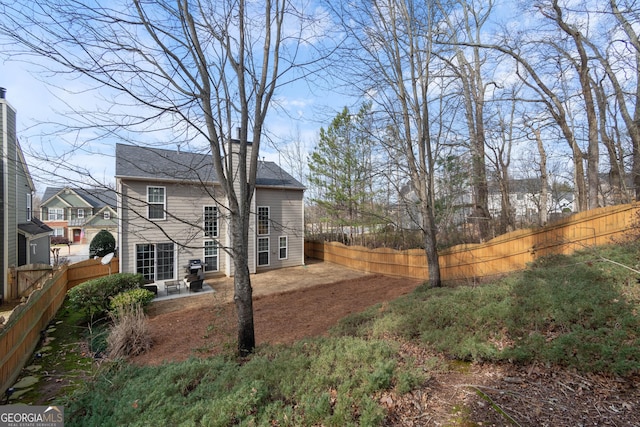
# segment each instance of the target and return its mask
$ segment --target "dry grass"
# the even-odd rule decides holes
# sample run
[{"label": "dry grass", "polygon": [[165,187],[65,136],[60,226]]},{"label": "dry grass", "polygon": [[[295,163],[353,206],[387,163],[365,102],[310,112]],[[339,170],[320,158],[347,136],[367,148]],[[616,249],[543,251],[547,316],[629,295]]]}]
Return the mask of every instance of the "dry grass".
[{"label": "dry grass", "polygon": [[108,352],[111,358],[115,359],[126,358],[130,356],[135,356],[143,353],[151,347],[151,340],[146,317],[143,308],[139,305],[121,306],[113,317],[113,325],[111,329],[107,340]]}]

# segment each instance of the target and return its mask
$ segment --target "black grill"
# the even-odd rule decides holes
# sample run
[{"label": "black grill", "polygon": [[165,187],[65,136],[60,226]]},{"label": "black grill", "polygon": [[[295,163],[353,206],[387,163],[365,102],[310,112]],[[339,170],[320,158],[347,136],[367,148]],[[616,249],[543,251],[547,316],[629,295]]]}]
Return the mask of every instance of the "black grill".
[{"label": "black grill", "polygon": [[200,259],[192,259],[194,260],[189,260],[189,273],[192,274],[196,274],[202,271],[202,263]]}]

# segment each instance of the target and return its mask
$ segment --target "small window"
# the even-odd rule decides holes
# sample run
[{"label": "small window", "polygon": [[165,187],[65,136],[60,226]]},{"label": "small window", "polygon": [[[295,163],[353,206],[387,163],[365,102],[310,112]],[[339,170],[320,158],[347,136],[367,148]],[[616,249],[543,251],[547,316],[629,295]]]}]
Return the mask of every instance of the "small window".
[{"label": "small window", "polygon": [[107,220],[111,219],[111,216],[109,211],[105,211],[103,214],[103,219]]},{"label": "small window", "polygon": [[269,218],[270,214],[269,207],[258,207],[258,235],[268,235],[270,231],[269,230],[270,223]]},{"label": "small window", "polygon": [[85,213],[84,209],[78,209],[77,212],[77,218],[82,219],[84,218],[85,214]]},{"label": "small window", "polygon": [[26,197],[26,221],[31,221],[32,217],[32,194],[27,192]]},{"label": "small window", "polygon": [[288,237],[286,236],[280,236],[279,239],[279,259],[287,259],[288,257]]},{"label": "small window", "polygon": [[261,237],[257,239],[258,264],[257,262],[257,266],[269,266],[269,237]]},{"label": "small window", "polygon": [[203,218],[204,222],[204,233],[206,237],[218,237],[218,210],[216,206],[204,206]]},{"label": "small window", "polygon": [[218,271],[219,269],[218,244],[218,242],[214,241],[204,241],[204,255],[205,265],[204,267],[205,271]]},{"label": "small window", "polygon": [[148,214],[148,219],[158,219],[162,220],[166,218],[165,216],[166,204],[165,187],[148,187],[147,190]]},{"label": "small window", "polygon": [[64,236],[64,228],[54,228],[53,231],[53,236]]}]

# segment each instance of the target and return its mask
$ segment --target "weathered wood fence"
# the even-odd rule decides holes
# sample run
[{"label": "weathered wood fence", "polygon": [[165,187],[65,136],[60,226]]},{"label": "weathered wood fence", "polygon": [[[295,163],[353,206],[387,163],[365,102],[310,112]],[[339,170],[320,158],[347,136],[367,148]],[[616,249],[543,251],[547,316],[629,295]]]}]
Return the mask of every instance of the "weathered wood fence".
[{"label": "weathered wood fence", "polygon": [[[622,237],[630,232],[638,219],[639,203],[597,209],[577,214],[546,227],[535,229],[518,230],[501,236],[484,243],[460,245],[439,252],[442,280],[472,280],[500,275],[524,269],[528,263],[541,256],[553,254],[567,254],[579,249],[609,243],[616,237]],[[305,242],[305,256],[339,264],[362,271],[409,278],[428,279],[428,270],[424,250],[419,249],[400,251],[385,248],[371,249],[359,246],[348,246],[335,242]]]},{"label": "weathered wood fence", "polygon": [[68,290],[80,283],[95,278],[107,275],[111,272],[117,272],[119,268],[119,260],[115,257],[109,265],[102,265],[99,260],[89,260],[62,267],[60,270],[54,271],[48,279],[30,294],[26,303],[20,305],[15,308],[3,326],[0,326],[0,392],[0,400],[4,396],[4,392],[12,385],[31,356],[41,338],[41,333],[55,316],[63,302]]}]

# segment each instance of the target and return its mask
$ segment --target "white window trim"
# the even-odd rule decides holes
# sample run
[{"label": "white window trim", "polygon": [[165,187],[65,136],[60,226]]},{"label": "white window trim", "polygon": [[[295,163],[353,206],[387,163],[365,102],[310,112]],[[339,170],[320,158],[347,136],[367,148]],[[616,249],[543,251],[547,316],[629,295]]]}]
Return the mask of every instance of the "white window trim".
[{"label": "white window trim", "polygon": [[27,193],[26,196],[26,221],[31,221],[32,219],[32,193]]},{"label": "white window trim", "polygon": [[[147,212],[147,219],[154,221],[159,221],[166,220],[166,213],[167,195],[166,186],[147,186],[146,189]],[[162,218],[149,218],[149,212],[151,205],[161,205],[158,203],[151,203],[149,200],[149,190],[152,188],[161,188],[164,190],[164,194],[162,206]]]},{"label": "white window trim", "polygon": [[[266,236],[270,235],[271,227],[271,217],[270,206],[258,206],[257,209],[257,228],[256,232],[257,230],[259,236]],[[260,233],[260,210],[263,209],[267,209],[267,233]]]},{"label": "white window trim", "polygon": [[[288,259],[289,252],[288,247],[288,236],[279,236],[278,241],[278,259],[280,260],[284,260]],[[286,251],[286,255],[285,257],[281,257],[281,249],[283,249],[283,247]],[[285,238],[285,247],[281,246],[281,240]]]},{"label": "white window trim", "polygon": [[[64,209],[60,208],[50,208],[48,209],[48,213],[47,215],[48,221],[64,221]],[[62,213],[61,218],[58,218],[58,213]],[[55,213],[53,219],[52,217],[52,213]]]},{"label": "white window trim", "polygon": [[[265,267],[270,266],[270,259],[271,261],[270,252],[270,238],[265,236],[262,236],[257,238],[256,245],[256,266],[259,267]],[[259,255],[264,252],[266,252],[268,257],[268,262],[265,264],[260,264],[260,260]],[[259,248],[259,241],[263,239],[267,241],[267,250],[265,251],[260,251]]]},{"label": "white window trim", "polygon": [[109,220],[111,219],[111,215],[109,211],[104,211],[103,214],[103,219],[105,220]]},{"label": "white window trim", "polygon": [[82,219],[85,217],[85,210],[82,208],[78,208],[77,211],[77,218]]},{"label": "white window trim", "polygon": [[[171,242],[156,242],[152,243],[134,243],[134,268],[137,274],[138,272],[138,256],[137,245],[150,245],[153,249],[148,253],[152,253],[153,257],[153,278],[147,279],[155,282],[160,281],[174,280],[178,277],[177,274],[177,255],[176,244]],[[173,249],[172,259],[173,257],[173,270],[171,273],[171,278],[167,278],[159,279],[159,262],[158,253],[159,251],[158,246],[162,244],[166,244],[168,243],[173,245],[172,251]]]},{"label": "white window trim", "polygon": [[[213,239],[218,238],[220,233],[219,230],[219,210],[217,206],[213,205],[206,205],[204,206],[203,207],[203,234],[205,238]],[[206,208],[214,208],[215,212],[215,217],[213,221],[214,223],[215,221],[215,233],[212,235],[208,235],[207,232],[206,224],[205,215]]]},{"label": "white window trim", "polygon": [[208,265],[205,268],[205,272],[219,272],[220,270],[220,252],[221,254],[220,247],[219,242],[218,242],[214,240],[208,240],[204,242],[203,253],[203,258],[202,258],[206,263],[207,255],[207,250],[206,243],[209,242],[213,242],[217,250],[216,257],[216,264],[215,269],[207,269]]}]

